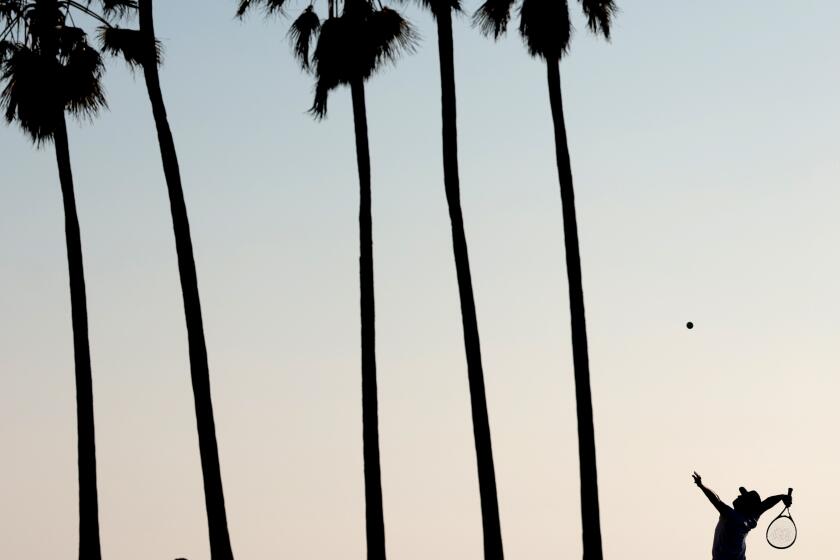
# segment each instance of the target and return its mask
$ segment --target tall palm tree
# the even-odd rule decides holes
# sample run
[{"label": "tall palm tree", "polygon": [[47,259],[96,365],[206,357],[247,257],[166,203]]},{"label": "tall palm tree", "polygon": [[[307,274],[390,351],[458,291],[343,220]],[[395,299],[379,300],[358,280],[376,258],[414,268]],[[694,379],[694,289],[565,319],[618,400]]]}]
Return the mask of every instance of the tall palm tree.
[{"label": "tall palm tree", "polygon": [[457,145],[456,100],[452,19],[452,13],[461,9],[460,0],[419,0],[422,6],[430,10],[437,25],[441,87],[442,133],[444,185],[450,218],[454,257],[458,284],[469,385],[482,518],[484,555],[486,560],[502,560],[503,549],[493,456],[475,301],[473,292],[469,259],[461,206]]},{"label": "tall palm tree", "polygon": [[[380,465],[375,344],[375,320],[370,158],[364,82],[385,62],[394,61],[400,53],[413,49],[415,37],[413,30],[397,11],[368,0],[328,0],[327,18],[322,24],[311,3],[293,23],[289,33],[295,55],[304,70],[312,71],[316,80],[315,96],[311,112],[318,118],[326,117],[328,93],[341,85],[349,85],[352,101],[360,195],[359,220],[362,405],[367,554],[369,560],[385,560],[386,553]],[[262,5],[269,14],[281,11],[284,0],[240,0],[237,15],[241,18],[251,7]],[[309,51],[313,42],[317,42],[310,61]]]},{"label": "tall palm tree", "polygon": [[[572,29],[567,0],[521,0],[519,30],[531,55],[543,59],[546,64],[550,105],[553,119],[557,165],[560,185],[570,308],[574,372],[577,409],[583,539],[583,559],[588,560],[602,560],[602,555],[594,429],[580,255],[571,166],[563,112],[559,63],[568,50]],[[498,38],[505,32],[516,0],[487,0],[474,14],[474,21],[483,33]],[[591,31],[609,39],[612,21],[617,9],[613,0],[579,0]]]},{"label": "tall palm tree", "polygon": [[107,105],[100,81],[104,69],[99,53],[89,45],[83,30],[69,23],[67,2],[43,1],[32,3],[13,0],[0,0],[0,82],[5,84],[0,95],[0,104],[9,123],[16,123],[38,147],[49,142],[54,143],[65,217],[65,232],[68,262],[75,373],[78,445],[79,517],[79,560],[99,560],[101,556],[99,531],[93,399],[85,284],[80,229],[76,207],[65,112],[78,117],[91,118]]},{"label": "tall palm tree", "polygon": [[106,12],[118,15],[130,15],[135,9],[139,20],[139,30],[106,26],[100,29],[100,37],[104,50],[113,54],[121,54],[129,64],[142,69],[156,127],[164,174],[168,189],[188,338],[188,348],[207,516],[211,556],[212,560],[231,560],[233,556],[227,522],[212,404],[208,363],[197,277],[188,217],[174,140],[168,121],[159,78],[160,44],[155,38],[152,0],[101,0]]}]

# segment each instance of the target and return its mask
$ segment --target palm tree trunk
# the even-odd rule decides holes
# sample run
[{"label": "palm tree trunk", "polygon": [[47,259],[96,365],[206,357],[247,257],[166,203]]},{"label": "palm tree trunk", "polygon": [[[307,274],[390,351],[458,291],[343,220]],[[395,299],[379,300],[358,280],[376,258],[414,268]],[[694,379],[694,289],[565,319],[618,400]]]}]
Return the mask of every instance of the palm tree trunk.
[{"label": "palm tree trunk", "polygon": [[375,344],[375,314],[370,162],[364,86],[362,79],[356,79],[351,84],[356,147],[360,192],[359,226],[360,238],[360,296],[362,375],[363,447],[366,508],[366,528],[368,560],[385,560],[386,556],[380,465]]},{"label": "palm tree trunk", "polygon": [[66,125],[63,110],[54,135],[56,155],[63,200],[71,302],[71,311],[74,346],[78,444],[79,512],[79,560],[97,560],[101,558],[99,529],[94,420],[91,363],[89,345],[86,296],[80,230],[76,207]]},{"label": "palm tree trunk", "polygon": [[[211,556],[212,560],[231,560],[233,557],[227,523],[212,405],[208,363],[196,271],[187,212],[185,203],[176,151],[161,91],[157,66],[151,56],[144,66],[144,75],[157,131],[165,178],[168,188],[187,329],[191,375],[208,523]],[[144,34],[146,47],[150,49],[154,48],[154,33],[152,0],[139,0],[139,16],[140,30]]]},{"label": "palm tree trunk", "polygon": [[580,255],[571,166],[563,112],[559,60],[547,61],[547,71],[550,102],[554,126],[556,155],[561,195],[571,323],[573,359],[577,410],[583,542],[583,560],[602,560],[602,555],[593,413],[591,394],[585,314],[582,283]]},{"label": "palm tree trunk", "polygon": [[491,439],[481,358],[480,343],[467,247],[460,201],[457,147],[456,102],[452,22],[450,8],[445,8],[435,14],[437,23],[441,81],[443,164],[444,170],[444,183],[451,223],[453,246],[460,299],[464,341],[467,364],[482,516],[485,560],[503,560],[503,551]]}]

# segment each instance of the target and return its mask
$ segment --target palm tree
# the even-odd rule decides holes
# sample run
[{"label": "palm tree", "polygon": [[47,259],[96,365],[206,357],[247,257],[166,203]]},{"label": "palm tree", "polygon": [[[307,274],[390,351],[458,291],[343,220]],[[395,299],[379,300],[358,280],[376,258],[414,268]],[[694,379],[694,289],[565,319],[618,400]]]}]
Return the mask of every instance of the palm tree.
[{"label": "palm tree", "polygon": [[13,0],[2,0],[0,6],[0,80],[5,86],[0,94],[0,104],[9,123],[16,123],[38,147],[52,141],[55,149],[65,217],[65,235],[67,248],[75,370],[78,446],[79,513],[79,560],[99,560],[101,556],[99,531],[93,399],[85,284],[80,230],[76,207],[65,112],[78,117],[91,118],[107,106],[100,80],[104,69],[99,53],[88,44],[86,35],[82,29],[68,24],[68,3],[56,1],[29,3]]},{"label": "palm tree", "polygon": [[[311,3],[293,23],[289,33],[295,55],[303,69],[313,72],[316,80],[315,95],[311,113],[318,118],[326,117],[328,93],[341,85],[349,85],[352,100],[359,185],[360,301],[363,445],[366,515],[367,554],[369,560],[385,560],[386,554],[380,465],[375,344],[375,320],[370,158],[365,97],[365,82],[384,62],[395,61],[399,54],[413,49],[415,38],[413,30],[397,11],[377,5],[370,0],[329,0],[327,18],[322,24]],[[240,0],[236,16],[242,17],[252,6],[262,5],[269,14],[281,11],[284,0]],[[317,41],[311,59],[309,53],[313,41]]]},{"label": "palm tree", "polygon": [[[572,335],[573,359],[577,406],[583,540],[583,559],[588,560],[601,560],[603,556],[601,539],[594,429],[580,255],[571,166],[563,113],[559,61],[568,50],[572,29],[567,1],[521,0],[519,30],[531,55],[546,61],[549,95],[554,127],[556,156],[561,195]],[[506,30],[516,0],[487,0],[474,14],[474,21],[483,33],[498,39]],[[612,20],[617,10],[614,0],[580,0],[590,30],[609,39]]]},{"label": "palm tree", "polygon": [[452,20],[452,11],[460,11],[460,0],[419,0],[422,5],[431,11],[437,25],[441,83],[442,133],[444,185],[451,225],[453,248],[459,292],[468,375],[482,517],[484,554],[487,560],[503,560],[503,550],[495,473],[478,327],[467,245],[461,208],[457,146],[456,102]]},{"label": "palm tree", "polygon": [[160,44],[155,38],[152,0],[101,0],[107,13],[126,15],[136,9],[139,21],[139,30],[106,26],[100,29],[100,37],[104,50],[113,54],[121,53],[129,64],[142,69],[156,126],[164,174],[168,189],[188,337],[188,347],[206,506],[211,556],[212,560],[231,560],[233,556],[227,522],[210,388],[209,370],[195,263],[188,218],[174,141],[168,121],[159,78]]}]

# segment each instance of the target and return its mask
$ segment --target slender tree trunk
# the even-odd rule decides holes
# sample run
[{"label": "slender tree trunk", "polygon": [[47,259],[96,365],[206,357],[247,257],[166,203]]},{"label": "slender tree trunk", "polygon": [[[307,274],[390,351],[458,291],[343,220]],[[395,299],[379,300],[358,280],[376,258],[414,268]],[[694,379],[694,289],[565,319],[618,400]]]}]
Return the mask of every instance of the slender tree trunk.
[{"label": "slender tree trunk", "polygon": [[577,407],[583,546],[583,560],[599,560],[603,559],[600,524],[593,412],[591,394],[585,314],[582,283],[580,255],[571,166],[563,112],[559,61],[547,61],[549,96],[554,125],[556,156],[561,196],[570,308],[574,372]]},{"label": "slender tree trunk", "polygon": [[79,560],[99,560],[101,556],[99,531],[93,396],[86,302],[86,296],[80,230],[76,207],[67,133],[63,111],[54,137],[59,176],[63,199],[70,288],[75,368],[78,444],[79,512]]},{"label": "slender tree trunk", "polygon": [[436,16],[441,77],[442,131],[444,182],[451,223],[453,246],[461,307],[464,341],[467,363],[482,515],[485,560],[503,560],[503,550],[490,430],[487,408],[479,336],[466,239],[460,202],[457,147],[456,104],[452,23],[450,9],[443,9]]},{"label": "slender tree trunk", "polygon": [[[164,173],[168,189],[186,321],[192,384],[208,523],[211,556],[212,560],[229,560],[233,558],[227,523],[212,405],[208,363],[196,271],[187,212],[185,203],[176,151],[161,91],[157,66],[152,60],[144,65],[144,75],[157,131]],[[139,12],[140,30],[144,34],[146,47],[152,50],[154,43],[152,0],[139,0]]]},{"label": "slender tree trunk", "polygon": [[368,560],[384,560],[386,556],[380,465],[375,344],[375,312],[370,163],[364,85],[363,80],[357,79],[351,85],[360,194],[359,222],[360,242],[360,295],[362,374],[363,445],[366,511],[366,528]]}]

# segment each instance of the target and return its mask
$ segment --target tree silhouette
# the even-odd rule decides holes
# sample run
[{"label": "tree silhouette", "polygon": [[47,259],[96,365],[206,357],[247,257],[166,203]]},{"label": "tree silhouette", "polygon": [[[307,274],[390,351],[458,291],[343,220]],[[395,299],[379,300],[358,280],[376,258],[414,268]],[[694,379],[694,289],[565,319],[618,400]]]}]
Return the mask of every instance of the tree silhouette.
[{"label": "tree silhouette", "polygon": [[[294,54],[303,69],[312,72],[316,81],[314,102],[309,112],[318,118],[326,117],[329,92],[342,85],[349,85],[352,101],[360,195],[359,207],[361,351],[364,477],[365,487],[367,555],[369,560],[384,560],[386,556],[379,445],[375,341],[375,312],[370,159],[364,82],[385,62],[394,62],[401,53],[413,49],[415,38],[413,30],[397,11],[368,0],[330,0],[327,7],[328,15],[322,24],[311,3],[294,22],[289,32]],[[260,4],[270,14],[282,10],[284,0],[240,0],[237,15],[241,17],[252,7]],[[314,41],[315,48],[310,60],[310,48]]]},{"label": "tree silhouette", "polygon": [[[594,429],[580,255],[571,166],[563,112],[559,62],[568,51],[572,30],[567,0],[556,1],[540,0],[521,0],[519,31],[531,56],[541,58],[546,62],[549,96],[554,128],[556,155],[561,197],[570,307],[573,358],[577,406],[583,540],[583,559],[588,560],[601,560],[603,556],[601,539]],[[499,38],[506,30],[516,0],[487,0],[474,14],[474,22],[484,34]],[[590,30],[609,39],[612,20],[617,9],[613,0],[580,0]]]},{"label": "tree silhouette", "polygon": [[211,558],[215,560],[231,560],[233,556],[227,522],[212,404],[208,362],[195,262],[187,213],[176,150],[162,94],[158,69],[160,61],[160,44],[155,38],[152,0],[101,0],[108,13],[124,16],[138,15],[140,29],[129,29],[107,26],[100,28],[100,38],[104,51],[123,56],[130,66],[142,69],[156,127],[164,174],[168,190],[188,337],[188,347],[207,515]]},{"label": "tree silhouette", "polygon": [[456,99],[452,18],[452,13],[461,9],[460,0],[419,0],[420,4],[432,13],[437,27],[441,83],[442,139],[444,185],[451,225],[453,249],[459,293],[468,375],[482,517],[484,554],[487,560],[502,560],[503,550],[493,456],[475,301],[472,285],[468,251],[461,206],[457,146]]},{"label": "tree silhouette", "polygon": [[90,119],[107,106],[100,80],[104,69],[99,53],[89,45],[84,31],[72,24],[70,8],[86,11],[84,6],[76,7],[73,3],[48,0],[27,3],[17,0],[0,0],[0,83],[4,84],[0,97],[0,105],[8,122],[17,124],[37,146],[52,142],[55,148],[65,219],[65,232],[68,262],[75,373],[78,445],[79,515],[79,560],[97,560],[101,559],[99,529],[93,396],[84,272],[80,230],[76,206],[65,114]]}]

